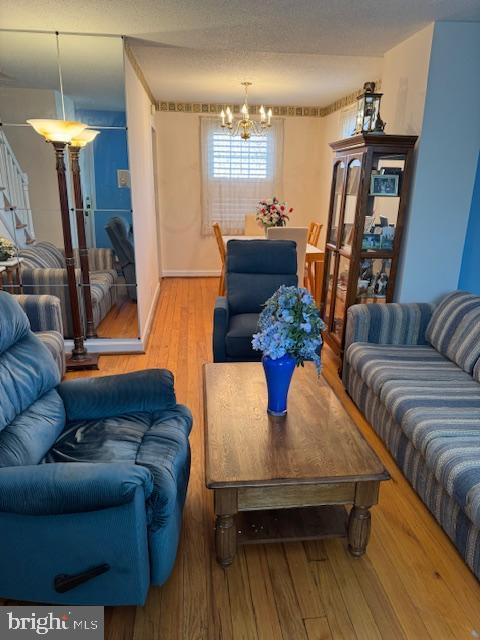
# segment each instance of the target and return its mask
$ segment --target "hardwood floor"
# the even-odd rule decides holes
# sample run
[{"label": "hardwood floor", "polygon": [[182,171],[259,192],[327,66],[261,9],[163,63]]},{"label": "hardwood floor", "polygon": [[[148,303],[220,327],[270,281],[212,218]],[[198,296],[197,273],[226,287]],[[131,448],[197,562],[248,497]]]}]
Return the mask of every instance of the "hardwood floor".
[{"label": "hardwood floor", "polygon": [[161,588],[152,588],[145,607],[109,608],[106,612],[106,637],[110,640],[240,640],[249,639],[262,640],[397,639],[401,638],[442,640],[480,638],[480,586],[452,545],[408,484],[381,442],[345,394],[336,373],[336,362],[328,349],[324,350],[324,375],[390,472],[392,480],[382,484],[379,505],[372,509],[372,536],[365,557],[356,560],[347,553],[344,540],[242,547],[238,552],[234,565],[225,571],[216,563],[213,551],[213,515],[212,496],[204,485],[201,365],[211,359],[212,310],[218,287],[218,279],[164,279],[147,354],[104,356],[95,375],[110,374],[150,367],[169,367],[175,374],[178,400],[191,408],[195,419],[192,434],[192,472],[184,515],[182,538],[174,571],[168,583]]},{"label": "hardwood floor", "polygon": [[135,338],[139,337],[137,307],[137,303],[132,301],[128,298],[122,298],[114,305],[97,328],[97,337],[102,338]]}]

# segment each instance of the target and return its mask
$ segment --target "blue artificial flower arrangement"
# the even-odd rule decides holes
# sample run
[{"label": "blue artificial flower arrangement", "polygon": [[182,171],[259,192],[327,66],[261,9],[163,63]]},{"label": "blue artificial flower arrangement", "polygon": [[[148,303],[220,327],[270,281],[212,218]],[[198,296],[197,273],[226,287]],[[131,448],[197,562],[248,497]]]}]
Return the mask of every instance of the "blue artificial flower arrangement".
[{"label": "blue artificial flower arrangement", "polygon": [[320,347],[322,343],[321,332],[326,328],[311,294],[304,288],[282,285],[265,304],[259,318],[258,325],[259,332],[253,335],[252,345],[255,350],[262,351],[264,355],[276,360],[288,354],[294,358],[297,366],[303,366],[306,359],[314,362],[318,372],[320,371]]}]

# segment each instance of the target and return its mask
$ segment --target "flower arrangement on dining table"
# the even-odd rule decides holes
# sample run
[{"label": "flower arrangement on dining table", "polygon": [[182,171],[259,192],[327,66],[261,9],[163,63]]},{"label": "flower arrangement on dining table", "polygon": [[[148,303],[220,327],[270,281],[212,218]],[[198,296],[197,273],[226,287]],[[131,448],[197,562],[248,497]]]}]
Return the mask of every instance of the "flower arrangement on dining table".
[{"label": "flower arrangement on dining table", "polygon": [[303,366],[305,361],[312,360],[319,374],[321,366],[320,349],[322,342],[321,332],[326,329],[312,295],[304,288],[282,285],[266,302],[258,320],[258,332],[253,335],[252,348],[263,352],[262,360],[267,381],[268,395],[268,412],[276,416],[286,415],[288,390],[295,366]]},{"label": "flower arrangement on dining table", "polygon": [[265,228],[277,226],[281,227],[286,225],[290,215],[293,211],[292,207],[289,208],[287,202],[281,202],[275,197],[261,201],[257,204],[256,213],[256,220]]},{"label": "flower arrangement on dining table", "polygon": [[15,256],[16,250],[15,244],[8,239],[4,237],[0,237],[0,261],[7,261]]}]

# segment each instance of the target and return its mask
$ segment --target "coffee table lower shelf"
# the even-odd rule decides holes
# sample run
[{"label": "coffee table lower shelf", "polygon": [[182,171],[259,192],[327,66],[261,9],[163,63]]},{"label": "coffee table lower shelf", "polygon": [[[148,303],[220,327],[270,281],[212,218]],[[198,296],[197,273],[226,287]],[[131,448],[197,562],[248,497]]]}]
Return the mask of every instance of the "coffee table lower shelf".
[{"label": "coffee table lower shelf", "polygon": [[348,517],[346,507],[329,505],[327,506],[264,510],[244,511],[237,513],[235,519],[237,545],[260,544],[275,542],[283,542],[329,538],[346,537]]}]

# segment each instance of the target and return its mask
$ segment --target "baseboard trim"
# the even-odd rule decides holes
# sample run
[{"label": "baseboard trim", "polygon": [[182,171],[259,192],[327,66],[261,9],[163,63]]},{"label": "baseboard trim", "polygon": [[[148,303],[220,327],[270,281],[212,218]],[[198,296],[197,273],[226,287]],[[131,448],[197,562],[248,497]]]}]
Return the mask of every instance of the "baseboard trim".
[{"label": "baseboard trim", "polygon": [[156,287],[151,307],[146,321],[145,326],[143,333],[141,337],[141,341],[145,351],[147,349],[153,322],[160,294],[161,280],[159,280]]},{"label": "baseboard trim", "polygon": [[219,277],[221,274],[221,270],[167,270],[163,272],[163,277]]},{"label": "baseboard trim", "polygon": [[[101,355],[116,354],[142,353],[145,351],[143,341],[139,338],[97,338],[85,340],[85,345],[90,353],[97,353]],[[67,353],[73,349],[73,340],[64,340],[65,350]]]},{"label": "baseboard trim", "polygon": [[[160,280],[156,288],[143,333],[142,338],[93,338],[85,340],[85,345],[88,351],[93,354],[107,355],[112,354],[126,354],[145,353],[147,348],[153,322],[159,298],[160,290]],[[64,342],[65,353],[69,353],[73,348],[73,340],[66,339]]]}]

